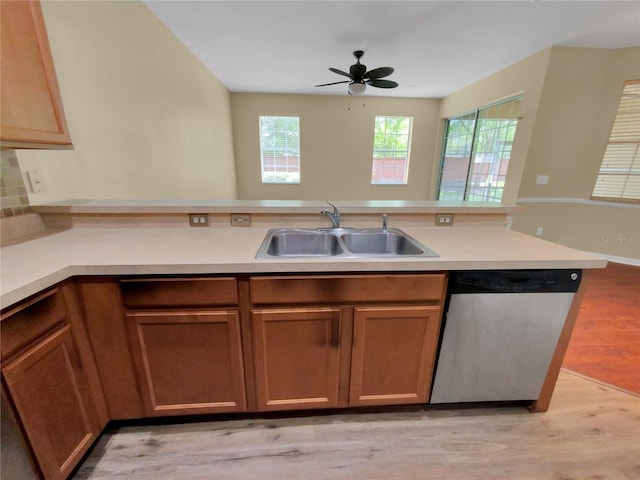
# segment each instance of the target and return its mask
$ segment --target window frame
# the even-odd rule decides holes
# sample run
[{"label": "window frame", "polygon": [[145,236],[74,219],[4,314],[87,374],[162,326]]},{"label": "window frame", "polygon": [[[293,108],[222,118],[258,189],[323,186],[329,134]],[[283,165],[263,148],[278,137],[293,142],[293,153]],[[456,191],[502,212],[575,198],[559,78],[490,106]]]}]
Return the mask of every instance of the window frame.
[{"label": "window frame", "polygon": [[[373,141],[371,175],[370,184],[374,186],[397,185],[408,185],[408,177],[411,151],[412,135],[414,120],[413,116],[393,115],[376,115],[374,118],[374,137]],[[394,163],[401,158],[404,158],[404,166],[403,177],[401,181],[385,181],[384,171],[385,171],[383,160],[382,175],[380,181],[374,181],[378,172],[376,169],[376,160],[381,159],[376,157],[376,132],[379,119],[384,119],[385,123],[389,119],[395,119],[408,120],[409,124],[407,133],[398,134],[396,130],[395,136],[403,135],[407,136],[406,145],[406,150],[397,150],[393,149],[385,151],[391,152],[392,155],[398,152],[404,153],[404,157],[398,157],[393,157]],[[385,138],[388,136],[385,131]],[[394,164],[394,170],[396,168]]]},{"label": "window frame", "polygon": [[[258,134],[260,157],[260,173],[261,183],[265,185],[300,185],[302,177],[301,164],[301,119],[299,115],[258,115]],[[268,175],[265,177],[265,150],[268,150],[263,143],[263,119],[297,119],[297,147],[294,152],[297,152],[297,165],[293,166],[297,169],[297,177],[292,180],[274,181],[276,180],[269,181]],[[286,176],[291,173],[296,173],[288,170],[290,168],[287,154],[282,155],[286,160],[286,170],[277,170],[277,162],[276,157],[272,152],[271,156],[267,156],[266,158],[272,158],[274,163],[273,168],[276,169],[271,172],[272,176],[282,175]],[[287,144],[283,149],[288,153],[289,147]],[[277,150],[274,146],[271,150]],[[287,130],[283,135],[287,135]]]},{"label": "window frame", "polygon": [[[521,108],[521,104],[524,95],[521,93],[515,94],[451,117],[445,118],[441,148],[440,161],[436,191],[436,200],[441,201],[481,201],[495,203],[502,202],[509,164],[511,160],[512,147],[515,141],[520,114],[519,109],[514,117],[507,117],[515,122],[505,127],[507,131],[512,128],[513,132],[511,141],[507,143],[506,138],[503,144],[510,143],[508,162],[504,174],[500,173],[502,160],[498,164],[498,178],[504,177],[504,184],[500,187],[495,188],[501,190],[500,196],[485,194],[483,200],[469,200],[471,183],[474,172],[474,159],[478,153],[479,129],[478,124],[483,120],[490,120],[491,117],[482,117],[482,113],[505,104],[518,101],[520,104],[517,108]],[[464,157],[467,161],[465,182],[461,200],[441,199],[442,193],[442,183],[445,170],[445,161],[447,157],[447,144],[450,137],[449,132],[452,120],[466,120],[473,121],[472,128],[468,130],[467,136],[471,136],[470,143],[464,145]],[[506,150],[493,150],[489,153],[495,154]],[[491,161],[492,169],[494,164]]]}]

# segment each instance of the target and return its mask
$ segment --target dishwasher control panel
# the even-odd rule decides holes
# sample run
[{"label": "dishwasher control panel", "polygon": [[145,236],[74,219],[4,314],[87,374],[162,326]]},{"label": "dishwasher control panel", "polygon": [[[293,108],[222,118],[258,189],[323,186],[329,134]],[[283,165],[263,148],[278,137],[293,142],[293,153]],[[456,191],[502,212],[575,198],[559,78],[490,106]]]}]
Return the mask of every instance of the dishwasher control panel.
[{"label": "dishwasher control panel", "polygon": [[558,270],[503,270],[481,271],[462,271],[452,272],[451,277],[452,293],[482,293],[486,292],[497,293],[523,293],[546,292],[577,292],[582,276],[582,271],[578,269],[560,269]]}]

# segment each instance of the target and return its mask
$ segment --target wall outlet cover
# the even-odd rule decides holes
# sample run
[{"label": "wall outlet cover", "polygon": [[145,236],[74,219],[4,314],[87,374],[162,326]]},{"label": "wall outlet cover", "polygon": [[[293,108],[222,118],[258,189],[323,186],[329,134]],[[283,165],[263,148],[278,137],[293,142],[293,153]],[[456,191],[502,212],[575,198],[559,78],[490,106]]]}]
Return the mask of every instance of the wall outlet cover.
[{"label": "wall outlet cover", "polygon": [[454,214],[436,214],[435,219],[435,225],[438,226],[452,226],[453,224],[454,218]]},{"label": "wall outlet cover", "polygon": [[189,214],[189,225],[193,227],[205,227],[209,226],[209,215],[207,214]]}]

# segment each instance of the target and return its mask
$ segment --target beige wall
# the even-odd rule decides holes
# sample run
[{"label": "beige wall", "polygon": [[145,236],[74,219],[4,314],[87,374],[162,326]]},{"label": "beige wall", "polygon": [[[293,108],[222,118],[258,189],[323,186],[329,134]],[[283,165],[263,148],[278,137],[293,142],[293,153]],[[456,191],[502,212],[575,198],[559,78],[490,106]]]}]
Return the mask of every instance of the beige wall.
[{"label": "beige wall", "polygon": [[[615,50],[555,47],[552,50],[520,187],[519,198],[545,203],[523,203],[525,211],[514,218],[513,229],[534,235],[538,227],[543,227],[543,238],[577,248],[614,256],[640,259],[640,207],[603,203],[589,201],[616,112],[624,80],[640,79],[640,47]],[[549,175],[548,185],[535,185],[537,175]]]},{"label": "beige wall", "polygon": [[235,199],[236,187],[230,112],[229,92],[166,28],[142,2],[92,1],[55,1],[42,4],[66,115],[75,147],[74,151],[17,151],[22,171],[37,169],[43,171],[46,193],[30,194],[30,203],[35,204],[70,198],[114,198]]},{"label": "beige wall", "polygon": [[[439,100],[371,97],[245,94],[232,93],[231,98],[235,153],[238,178],[238,195],[240,199],[366,200],[392,199],[415,200],[426,200],[432,179],[434,155],[437,142]],[[261,175],[258,119],[259,115],[291,115],[300,117],[301,141],[301,183],[297,185],[262,185]],[[371,177],[374,119],[377,115],[413,117],[411,153],[407,185],[370,185]]]}]

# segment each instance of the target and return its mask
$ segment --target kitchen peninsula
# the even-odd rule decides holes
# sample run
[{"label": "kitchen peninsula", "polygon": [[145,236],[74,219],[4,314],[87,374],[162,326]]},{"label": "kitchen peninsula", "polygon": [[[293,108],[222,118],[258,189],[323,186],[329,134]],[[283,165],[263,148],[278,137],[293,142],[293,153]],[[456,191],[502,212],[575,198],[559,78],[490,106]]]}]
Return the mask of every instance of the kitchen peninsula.
[{"label": "kitchen peninsula", "polygon": [[[509,230],[510,218],[519,208],[501,205],[428,202],[336,202],[342,213],[342,227],[381,228],[381,215],[387,214],[389,227],[398,228],[437,253],[437,257],[334,258],[328,257],[255,259],[259,247],[271,227],[329,227],[327,219],[319,214],[324,202],[214,202],[72,201],[34,207],[45,229],[2,247],[2,329],[3,391],[18,416],[37,463],[46,478],[66,478],[109,420],[223,412],[248,412],[428,403],[440,340],[448,277],[457,271],[571,269],[603,268],[606,262],[594,256]],[[552,356],[539,397],[513,400],[529,400],[531,411],[547,410],[584,287],[579,289],[551,349]],[[42,425],[45,417],[68,426],[63,443]],[[437,226],[436,215],[454,215],[451,226]],[[205,226],[189,226],[189,213],[206,219]],[[42,402],[35,404],[32,393],[37,389]]]}]

